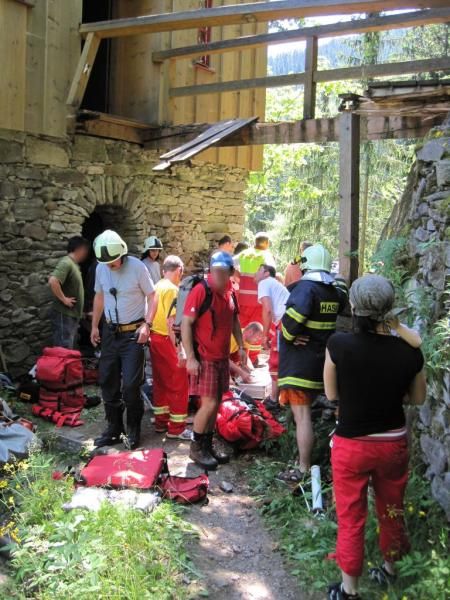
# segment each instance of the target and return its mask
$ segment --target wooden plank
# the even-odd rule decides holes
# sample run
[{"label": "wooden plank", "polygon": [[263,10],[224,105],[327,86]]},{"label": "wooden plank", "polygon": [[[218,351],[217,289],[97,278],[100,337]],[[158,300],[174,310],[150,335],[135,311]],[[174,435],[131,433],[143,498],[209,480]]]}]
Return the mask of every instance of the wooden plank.
[{"label": "wooden plank", "polygon": [[[233,125],[216,131],[215,135],[199,143],[197,137],[190,145],[191,147],[174,155],[170,159],[164,160],[153,168],[154,171],[161,171],[171,166],[170,164],[184,162],[197,155],[202,153],[208,148],[215,144],[220,144],[221,141],[239,129],[252,122],[252,119],[240,120],[236,120]],[[163,160],[166,155],[160,156]]]},{"label": "wooden plank", "polygon": [[[195,146],[199,144],[207,141],[222,131],[226,130],[234,124],[235,124],[235,121],[230,119],[219,122],[209,126],[206,131],[202,132],[193,140],[175,148],[175,149],[161,156],[161,158],[166,159],[172,158],[178,154],[182,152],[186,151]],[[240,122],[243,120],[237,120]]]},{"label": "wooden plank", "polygon": [[89,33],[85,42],[69,92],[67,100],[67,104],[75,109],[79,108],[83,99],[86,88],[92,69],[101,39],[94,33]]},{"label": "wooden plank", "polygon": [[305,74],[302,73],[276,76],[261,77],[244,80],[239,80],[220,82],[205,85],[177,87],[169,89],[169,95],[173,97],[188,96],[200,94],[220,93],[228,91],[233,91],[259,88],[278,87],[294,85],[303,85],[305,80]]},{"label": "wooden plank", "polygon": [[218,142],[239,129],[257,120],[253,117],[248,119],[238,119],[225,121],[211,126],[205,131],[199,135],[193,140],[182,145],[169,152],[162,155],[160,158],[170,160],[176,160],[179,155],[186,154],[202,145],[205,149],[213,144]]},{"label": "wooden plank", "polygon": [[[219,146],[261,146],[265,144],[329,143],[339,141],[339,131],[338,118],[324,118],[289,122],[269,123],[260,122],[249,125],[220,142]],[[418,138],[422,137],[433,127],[441,124],[445,116],[445,112],[426,121],[419,117],[361,117],[361,139],[366,140]],[[192,140],[198,135],[206,130],[211,125],[204,123],[173,127],[152,128],[142,132],[142,141],[147,149],[172,149],[185,142]]]},{"label": "wooden plank", "polygon": [[413,73],[422,73],[434,71],[445,71],[450,70],[450,56],[436,58],[378,64],[320,71],[316,71],[315,77],[315,81],[319,83],[342,80],[363,79],[374,77],[395,76]]},{"label": "wooden plank", "polygon": [[303,119],[310,119],[315,117],[316,91],[316,83],[314,80],[314,74],[317,68],[318,52],[318,41],[317,37],[311,37],[307,39],[305,57],[305,71],[304,94],[304,100]]},{"label": "wooden plank", "polygon": [[203,9],[119,19],[83,24],[80,28],[80,34],[85,35],[94,31],[100,38],[119,37],[149,33],[187,29],[210,26],[220,26],[260,21],[265,22],[280,19],[311,17],[338,14],[349,14],[395,10],[406,8],[421,8],[448,7],[448,0],[428,0],[424,1],[406,0],[373,0],[369,1],[351,0],[277,0],[270,2],[266,2],[221,6],[208,9]]},{"label": "wooden plank", "polygon": [[[422,60],[377,64],[318,71],[314,75],[314,82],[319,83],[342,80],[363,79],[370,77],[396,76],[405,74],[435,71],[445,71],[450,70],[450,56],[446,57],[436,58]],[[199,86],[188,86],[172,88],[168,93],[173,97],[189,95],[204,94],[234,90],[266,87],[267,88],[300,85],[305,83],[305,73],[295,73],[286,75],[263,77],[238,81],[229,81]]]},{"label": "wooden plank", "polygon": [[360,179],[359,175],[360,159],[360,117],[352,112],[346,111],[340,114],[339,121],[340,137],[339,141],[340,147],[340,194],[339,241],[339,270],[348,283],[352,283],[358,276],[358,258],[357,254],[359,245],[359,205]]},{"label": "wooden plank", "polygon": [[1,74],[2,78],[2,92],[0,96],[0,127],[19,130],[24,130],[25,112],[26,82],[26,43],[27,7],[16,2],[2,1],[0,5],[0,52],[2,68]]},{"label": "wooden plank", "polygon": [[[208,123],[168,127],[150,127],[146,124],[134,120],[92,111],[80,111],[77,124],[77,132],[112,139],[116,139],[145,145],[145,149],[171,150],[191,141],[211,127]],[[276,123],[255,123],[245,126],[239,131],[221,140],[216,145],[220,147],[235,147],[262,148],[264,144],[319,143],[335,142],[339,140],[339,128],[336,118],[323,118],[304,121]],[[442,124],[446,114],[442,113],[424,121],[421,117],[395,117],[385,118],[361,116],[361,140],[366,140],[420,138],[426,135],[431,128]]]},{"label": "wooden plank", "polygon": [[198,44],[154,52],[152,56],[153,61],[159,62],[169,59],[185,58],[198,56],[205,52],[209,54],[219,53],[298,41],[305,41],[310,37],[326,38],[402,28],[407,28],[436,23],[445,23],[450,21],[450,8],[437,8],[394,15],[373,17],[362,19],[357,19],[320,26],[306,27],[292,30],[254,35],[248,35],[229,40],[222,40],[205,44]]},{"label": "wooden plank", "polygon": [[36,4],[36,0],[15,0],[15,1],[28,7],[33,8]]}]

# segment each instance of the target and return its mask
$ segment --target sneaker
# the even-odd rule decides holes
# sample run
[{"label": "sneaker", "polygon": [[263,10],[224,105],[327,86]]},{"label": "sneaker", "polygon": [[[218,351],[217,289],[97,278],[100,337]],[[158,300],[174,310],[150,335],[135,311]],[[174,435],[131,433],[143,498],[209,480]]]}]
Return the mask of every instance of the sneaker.
[{"label": "sneaker", "polygon": [[166,437],[170,439],[178,439],[184,441],[192,441],[193,437],[192,430],[191,430],[187,428],[180,433],[176,434],[171,433],[167,433]]},{"label": "sneaker", "polygon": [[336,583],[328,586],[328,594],[327,596],[328,600],[361,600],[361,596],[359,594],[355,594],[351,595],[346,593],[343,588],[343,583]]}]

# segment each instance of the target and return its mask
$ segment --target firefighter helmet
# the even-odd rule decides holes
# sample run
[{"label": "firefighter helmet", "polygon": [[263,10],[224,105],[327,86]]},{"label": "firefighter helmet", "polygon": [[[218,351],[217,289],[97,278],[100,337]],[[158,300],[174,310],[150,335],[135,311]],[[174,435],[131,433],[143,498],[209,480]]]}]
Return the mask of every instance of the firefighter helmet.
[{"label": "firefighter helmet", "polygon": [[144,247],[143,251],[144,253],[150,250],[161,250],[163,249],[163,245],[160,239],[155,236],[151,236],[146,239],[144,243]]},{"label": "firefighter helmet", "polygon": [[127,245],[119,235],[119,234],[111,230],[106,230],[96,237],[93,244],[95,256],[100,263],[104,263],[106,264],[111,263],[127,254],[128,250]]},{"label": "firefighter helmet", "polygon": [[332,264],[332,259],[330,254],[326,248],[321,244],[314,244],[303,251],[301,262],[302,260],[301,269],[304,270],[316,270],[330,272]]}]

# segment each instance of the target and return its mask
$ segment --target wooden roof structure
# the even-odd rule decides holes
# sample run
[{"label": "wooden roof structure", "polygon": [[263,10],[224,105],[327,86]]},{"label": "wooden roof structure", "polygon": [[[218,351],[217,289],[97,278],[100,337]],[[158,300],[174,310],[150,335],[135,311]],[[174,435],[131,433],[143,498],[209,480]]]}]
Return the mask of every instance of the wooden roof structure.
[{"label": "wooden roof structure", "polygon": [[[153,54],[153,61],[163,64],[207,53],[223,53],[293,41],[306,41],[305,72],[275,76],[230,80],[184,86],[168,85],[163,99],[166,103],[172,98],[230,92],[259,88],[302,85],[304,89],[304,106],[303,119],[293,122],[269,123],[257,122],[258,115],[244,123],[237,121],[231,124],[189,124],[175,126],[147,127],[116,116],[90,112],[79,115],[77,129],[91,135],[99,135],[141,143],[147,148],[167,149],[158,168],[169,168],[170,164],[191,158],[201,148],[211,145],[233,145],[242,146],[278,143],[340,142],[340,269],[351,282],[358,274],[359,198],[359,156],[361,139],[375,139],[421,137],[433,126],[442,122],[450,108],[450,84],[447,79],[429,82],[383,82],[371,84],[365,96],[343,95],[340,116],[326,119],[315,119],[316,89],[318,84],[330,81],[398,77],[420,73],[450,73],[450,55],[419,60],[322,70],[318,64],[318,42],[320,38],[440,23],[450,23],[450,0],[371,0],[264,0],[249,4],[226,5],[210,8],[84,24],[79,28],[85,43],[68,98],[68,104],[75,112],[79,109],[101,39],[129,36],[200,27],[212,27],[253,22],[266,22],[281,19],[369,13],[368,17],[313,27],[303,27],[290,31],[253,35],[158,51]],[[377,12],[398,11],[403,9],[407,12],[370,16]]]}]

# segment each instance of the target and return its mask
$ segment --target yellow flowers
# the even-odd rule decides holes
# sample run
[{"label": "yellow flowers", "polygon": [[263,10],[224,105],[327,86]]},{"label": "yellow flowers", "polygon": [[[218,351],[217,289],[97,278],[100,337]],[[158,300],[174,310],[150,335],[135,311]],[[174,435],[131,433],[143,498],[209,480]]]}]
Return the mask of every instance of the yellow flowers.
[{"label": "yellow flowers", "polygon": [[10,505],[14,505],[15,503],[14,498],[13,496],[9,496],[8,500],[8,504]]},{"label": "yellow flowers", "polygon": [[0,480],[0,489],[3,489],[7,487],[8,483],[6,480]]},{"label": "yellow flowers", "polygon": [[0,528],[0,536],[2,536],[9,535],[12,540],[17,543],[20,543],[21,540],[19,536],[18,527],[16,526],[15,525],[14,521],[10,521],[10,522]]},{"label": "yellow flowers", "polygon": [[414,513],[414,508],[412,504],[409,504],[408,507],[408,511],[410,514]]}]

